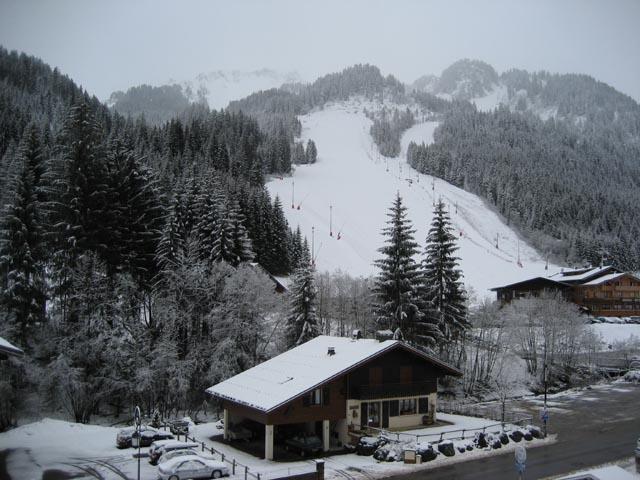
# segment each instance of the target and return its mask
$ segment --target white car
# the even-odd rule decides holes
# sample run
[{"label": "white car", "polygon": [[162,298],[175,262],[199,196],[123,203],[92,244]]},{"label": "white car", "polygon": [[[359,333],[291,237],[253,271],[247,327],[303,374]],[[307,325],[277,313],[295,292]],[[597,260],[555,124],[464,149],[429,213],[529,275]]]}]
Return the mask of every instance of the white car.
[{"label": "white car", "polygon": [[192,456],[180,456],[160,464],[158,468],[159,479],[164,480],[183,480],[187,479],[212,478],[216,479],[225,476],[229,476],[229,467],[223,462]]},{"label": "white car", "polygon": [[177,449],[179,450],[174,450],[167,452],[160,456],[158,462],[159,465],[165,463],[170,460],[178,457],[191,456],[200,456],[199,452],[194,449]]},{"label": "white car", "polygon": [[161,457],[165,454],[173,450],[196,449],[200,446],[198,443],[190,442],[184,442],[173,440],[164,440],[153,442],[149,450],[149,464],[156,465]]}]

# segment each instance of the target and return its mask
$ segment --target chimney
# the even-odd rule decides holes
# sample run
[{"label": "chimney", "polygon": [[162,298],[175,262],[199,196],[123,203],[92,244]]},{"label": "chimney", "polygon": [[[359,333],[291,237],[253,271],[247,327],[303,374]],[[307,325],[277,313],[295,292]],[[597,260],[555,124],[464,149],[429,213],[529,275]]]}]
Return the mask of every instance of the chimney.
[{"label": "chimney", "polygon": [[327,355],[331,356],[335,355],[335,347],[330,347],[332,346],[328,347]]}]

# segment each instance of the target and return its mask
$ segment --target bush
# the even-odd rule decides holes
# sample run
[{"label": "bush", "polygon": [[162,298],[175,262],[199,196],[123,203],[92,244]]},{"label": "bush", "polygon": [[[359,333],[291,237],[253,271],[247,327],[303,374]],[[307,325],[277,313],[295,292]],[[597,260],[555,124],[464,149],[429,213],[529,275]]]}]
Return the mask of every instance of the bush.
[{"label": "bush", "polygon": [[432,445],[428,443],[419,443],[414,446],[416,451],[416,455],[420,455],[423,462],[433,461],[437,457],[438,453],[434,449]]},{"label": "bush", "polygon": [[509,436],[514,442],[519,442],[522,440],[523,436],[522,432],[518,430],[514,430]]},{"label": "bush", "polygon": [[499,439],[502,444],[502,445],[506,445],[509,443],[509,439],[508,435],[504,432],[503,432],[499,435]]},{"label": "bush", "polygon": [[529,431],[533,438],[539,439],[543,437],[542,432],[538,427],[531,425],[527,425],[526,428]]},{"label": "bush", "polygon": [[453,442],[449,440],[442,440],[438,445],[438,451],[444,455],[448,457],[451,457],[455,455],[455,450]]},{"label": "bush", "polygon": [[482,449],[488,447],[487,437],[485,433],[483,432],[477,432],[474,437],[474,443],[477,447],[478,448]]}]

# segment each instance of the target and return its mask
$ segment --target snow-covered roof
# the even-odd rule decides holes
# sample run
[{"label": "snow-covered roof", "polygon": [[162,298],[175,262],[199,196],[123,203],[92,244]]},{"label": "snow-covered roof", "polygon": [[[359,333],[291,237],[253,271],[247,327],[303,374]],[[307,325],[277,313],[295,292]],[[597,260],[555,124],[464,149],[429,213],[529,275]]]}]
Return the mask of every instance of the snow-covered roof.
[{"label": "snow-covered roof", "polygon": [[[602,275],[614,268],[611,266],[602,266],[600,267],[595,267],[579,269],[565,270],[562,271],[550,276],[549,278],[564,282],[579,282],[595,276]],[[583,273],[576,273],[581,272]]]},{"label": "snow-covered roof", "polygon": [[0,353],[5,353],[15,355],[23,355],[24,352],[20,348],[16,347],[4,338],[0,337]]},{"label": "snow-covered roof", "polygon": [[[272,410],[297,397],[358,366],[377,355],[395,348],[405,348],[433,363],[450,374],[461,375],[459,371],[436,358],[415,349],[398,340],[388,340],[381,342],[370,339],[360,339],[356,340],[346,337],[319,336],[305,343],[207,389],[208,393],[216,397],[228,400],[267,412]],[[333,347],[335,354],[328,355],[329,347]]]},{"label": "snow-covered roof", "polygon": [[593,280],[583,283],[584,286],[597,285],[608,282],[627,275],[633,276],[632,274],[626,273],[612,273],[597,278]]}]

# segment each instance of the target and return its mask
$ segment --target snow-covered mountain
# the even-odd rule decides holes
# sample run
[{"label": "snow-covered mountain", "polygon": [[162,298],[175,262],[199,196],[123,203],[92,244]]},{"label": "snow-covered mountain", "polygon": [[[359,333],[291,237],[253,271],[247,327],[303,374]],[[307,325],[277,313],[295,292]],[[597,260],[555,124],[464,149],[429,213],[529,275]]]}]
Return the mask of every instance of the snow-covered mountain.
[{"label": "snow-covered mountain", "polygon": [[530,112],[544,120],[551,118],[567,121],[579,127],[585,126],[589,121],[598,125],[614,122],[624,130],[635,130],[627,127],[624,122],[635,124],[638,114],[638,105],[632,98],[619,92],[612,87],[587,75],[577,74],[553,74],[544,71],[536,72],[514,69],[498,74],[491,65],[481,61],[464,59],[454,63],[442,72],[441,76],[427,75],[419,78],[408,87],[408,91],[425,92],[446,99],[468,100],[476,105],[479,110],[490,111],[502,105],[508,107],[511,111]]},{"label": "snow-covered mountain", "polygon": [[459,240],[461,263],[466,284],[474,289],[480,298],[491,295],[490,288],[537,275],[545,275],[545,259],[525,242],[479,197],[438,179],[418,173],[406,163],[406,150],[410,141],[431,143],[437,122],[425,122],[412,126],[402,137],[402,150],[398,159],[380,156],[369,132],[371,121],[364,113],[365,108],[369,113],[381,108],[380,104],[360,99],[352,99],[346,102],[333,103],[300,117],[303,141],[312,137],[318,147],[319,157],[316,164],[297,166],[291,177],[275,177],[266,184],[273,196],[278,195],[285,206],[287,218],[293,228],[299,225],[304,235],[313,240],[317,267],[323,271],[344,270],[355,276],[375,274],[374,260],[379,257],[377,250],[383,243],[381,232],[387,218],[387,213],[396,192],[400,192],[417,233],[416,238],[423,246],[431,220],[434,200],[441,196],[448,205]]},{"label": "snow-covered mountain", "polygon": [[199,74],[193,79],[180,81],[170,80],[169,83],[176,83],[181,85],[189,101],[195,101],[204,98],[212,109],[218,109],[225,108],[232,100],[238,100],[258,91],[279,87],[285,84],[297,83],[303,81],[298,73],[294,72],[284,73],[265,68],[260,70],[248,71],[235,70],[227,71],[219,70]]}]

